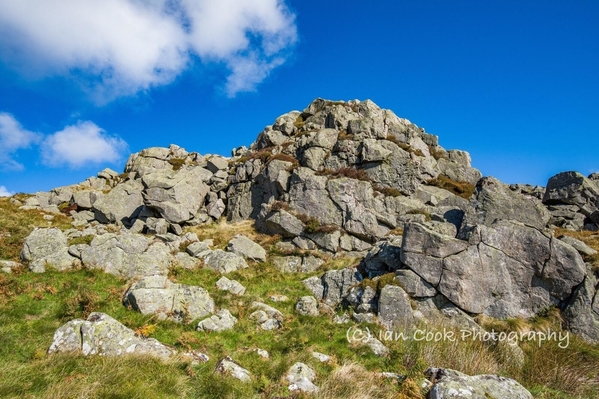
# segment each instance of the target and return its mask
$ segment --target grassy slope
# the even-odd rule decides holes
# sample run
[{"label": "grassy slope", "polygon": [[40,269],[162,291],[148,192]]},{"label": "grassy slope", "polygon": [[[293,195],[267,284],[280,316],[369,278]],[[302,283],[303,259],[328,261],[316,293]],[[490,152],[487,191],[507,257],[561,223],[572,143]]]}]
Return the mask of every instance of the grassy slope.
[{"label": "grassy slope", "polygon": [[[122,307],[121,298],[128,285],[125,280],[96,271],[50,272],[37,275],[22,269],[10,275],[0,275],[0,397],[169,398],[251,398],[289,397],[285,382],[281,378],[294,362],[303,361],[315,369],[321,389],[320,398],[423,398],[418,386],[424,370],[429,366],[454,368],[470,374],[497,373],[516,378],[540,398],[595,398],[599,392],[595,384],[599,362],[598,348],[572,339],[569,349],[559,349],[556,344],[524,345],[526,360],[524,367],[516,367],[502,352],[477,341],[437,342],[397,342],[390,344],[391,356],[379,359],[366,348],[348,344],[346,340],[347,325],[333,324],[330,317],[307,318],[297,315],[294,310],[295,299],[310,294],[300,281],[304,278],[321,274],[322,270],[311,274],[285,275],[278,272],[267,262],[228,275],[247,287],[247,293],[240,298],[214,289],[218,274],[206,269],[194,270],[174,269],[170,277],[179,283],[199,285],[208,289],[219,307],[226,307],[240,320],[234,330],[221,333],[195,332],[194,323],[184,325],[153,319]],[[196,366],[176,360],[166,363],[143,357],[106,358],[81,356],[76,354],[45,355],[55,329],[72,318],[83,318],[93,311],[106,312],[132,329],[154,331],[151,336],[180,350],[196,349],[208,354],[212,360]],[[15,259],[23,239],[35,225],[47,226],[48,222],[36,211],[22,212],[5,199],[0,199],[0,232],[10,232],[10,243],[3,238],[0,258]],[[260,300],[279,308],[286,316],[283,329],[271,332],[259,331],[247,318],[253,300]],[[272,244],[272,238],[255,234],[248,224],[235,225],[211,225],[196,231],[201,237],[214,238],[217,246],[223,246],[235,233],[244,232],[265,245]],[[213,374],[216,362],[227,354],[254,374],[252,384],[245,384]],[[559,319],[552,312],[547,318],[530,322],[512,320],[504,322],[483,321],[495,329],[505,329],[559,326]],[[408,380],[402,384],[381,380],[369,371],[392,371],[408,375]],[[329,364],[319,363],[309,355],[312,350],[332,355],[333,359]],[[273,303],[267,298],[274,293],[287,295],[292,300],[286,303]],[[265,349],[272,355],[269,360],[262,359],[253,351],[255,347]],[[339,268],[353,261],[327,261],[325,268]],[[67,229],[69,220],[59,218],[51,223]]]}]

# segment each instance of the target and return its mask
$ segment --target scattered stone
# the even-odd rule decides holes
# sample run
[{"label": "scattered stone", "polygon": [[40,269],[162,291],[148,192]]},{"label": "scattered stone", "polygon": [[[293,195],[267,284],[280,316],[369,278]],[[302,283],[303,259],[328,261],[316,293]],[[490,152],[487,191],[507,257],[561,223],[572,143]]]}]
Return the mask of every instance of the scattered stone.
[{"label": "scattered stone", "polygon": [[335,315],[333,319],[333,322],[337,324],[346,324],[350,322],[351,320],[351,318],[348,313],[344,313],[341,315]]},{"label": "scattered stone", "polygon": [[312,356],[318,360],[319,361],[325,363],[323,362],[327,362],[331,360],[331,357],[328,355],[314,351],[313,353],[312,351]]},{"label": "scattered stone", "polygon": [[205,241],[200,241],[202,242],[193,242],[187,246],[186,251],[188,254],[194,257],[198,258],[202,258],[209,254],[211,250],[210,251],[210,246],[209,242]]},{"label": "scattered stone", "polygon": [[401,287],[388,284],[382,288],[379,296],[378,315],[382,325],[389,330],[406,330],[412,327],[414,320],[409,296]]},{"label": "scattered stone", "polygon": [[235,362],[228,356],[227,356],[216,364],[215,372],[218,372],[224,375],[228,375],[239,380],[243,382],[251,382],[251,375],[249,371],[245,369]]},{"label": "scattered stone", "polygon": [[352,319],[356,321],[358,323],[368,323],[372,324],[376,323],[377,319],[375,314],[371,313],[353,313],[352,315]]},{"label": "scattered stone", "polygon": [[381,372],[379,375],[384,378],[393,379],[394,379],[401,382],[405,380],[407,377],[407,376],[396,373],[390,372]]},{"label": "scattered stone", "polygon": [[382,357],[388,355],[389,351],[389,350],[381,341],[376,338],[372,337],[369,337],[369,338],[365,343],[373,352],[376,356]]},{"label": "scattered stone", "polygon": [[231,313],[226,309],[222,309],[214,315],[209,318],[200,321],[197,327],[197,331],[210,331],[219,332],[227,330],[232,329],[237,322],[237,318],[231,315]]},{"label": "scattered stone", "polygon": [[250,314],[250,319],[254,321],[259,325],[261,329],[266,330],[271,330],[278,329],[282,327],[282,322],[284,318],[283,314],[278,310],[270,306],[260,302],[253,302],[249,310],[256,310]]},{"label": "scattered stone", "polygon": [[318,304],[317,299],[312,296],[304,296],[297,302],[296,306],[296,310],[300,315],[307,316],[319,316]]},{"label": "scattered stone", "polygon": [[290,299],[287,296],[278,294],[274,294],[270,296],[269,299],[274,302],[286,302]]},{"label": "scattered stone", "polygon": [[18,268],[22,266],[20,263],[12,261],[4,260],[0,260],[0,270],[2,270],[2,272],[10,274],[12,270]]},{"label": "scattered stone", "polygon": [[216,287],[220,290],[228,291],[236,295],[243,295],[247,289],[245,287],[235,280],[231,280],[224,276],[222,276],[216,283]]},{"label": "scattered stone", "polygon": [[206,363],[210,360],[209,356],[201,352],[194,350],[195,351],[186,352],[181,355],[182,359],[189,359],[191,362],[192,367],[201,363]]},{"label": "scattered stone", "polygon": [[259,356],[265,359],[269,359],[270,356],[269,355],[268,351],[258,348],[256,348],[255,351]]}]

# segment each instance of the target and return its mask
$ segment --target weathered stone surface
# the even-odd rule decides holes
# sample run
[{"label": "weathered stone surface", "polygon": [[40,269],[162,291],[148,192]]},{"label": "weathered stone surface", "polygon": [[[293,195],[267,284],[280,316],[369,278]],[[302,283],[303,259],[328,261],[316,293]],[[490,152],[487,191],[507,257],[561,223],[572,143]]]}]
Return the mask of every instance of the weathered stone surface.
[{"label": "weathered stone surface", "polygon": [[227,375],[237,379],[243,382],[251,382],[251,375],[249,371],[245,369],[235,362],[228,356],[223,359],[216,364],[215,372],[219,372],[221,374]]},{"label": "weathered stone surface", "polygon": [[575,205],[579,207],[581,213],[592,219],[594,214],[594,223],[599,223],[599,215],[597,212],[599,209],[599,185],[596,180],[591,180],[576,172],[562,172],[550,178],[547,185],[545,194],[543,198],[543,203],[550,205],[561,204]]},{"label": "weathered stone surface", "polygon": [[321,277],[323,289],[323,298],[326,304],[333,306],[341,302],[349,292],[352,286],[356,285],[362,281],[362,277],[356,268],[350,268],[352,267],[338,270],[329,270]]},{"label": "weathered stone surface", "polygon": [[318,301],[312,296],[305,296],[300,298],[296,305],[296,310],[300,315],[307,316],[318,316],[319,314],[318,305]]},{"label": "weathered stone surface", "polygon": [[225,274],[241,269],[249,267],[243,258],[240,256],[230,252],[226,252],[222,250],[214,250],[204,257],[204,262],[206,266],[219,272],[220,273]]},{"label": "weathered stone surface", "polygon": [[300,272],[305,273],[311,272],[317,270],[324,262],[322,259],[311,256],[306,256],[302,257],[296,256],[276,256],[272,258],[273,265],[279,270],[284,273],[296,273]]},{"label": "weathered stone surface", "polygon": [[498,398],[507,399],[532,399],[533,395],[515,380],[495,375],[485,375],[469,376],[454,370],[447,369],[429,368],[425,373],[428,379],[435,384],[429,392],[430,399],[441,399],[458,398],[481,399]]},{"label": "weathered stone surface", "polygon": [[0,260],[0,270],[5,273],[11,273],[13,269],[16,269],[22,266],[21,264],[17,262],[4,260]]},{"label": "weathered stone surface", "polygon": [[402,244],[402,251],[407,252],[421,254],[438,258],[443,258],[464,251],[468,246],[467,242],[453,238],[449,236],[440,234],[431,230],[423,225],[416,223],[409,223],[404,226],[404,232]]},{"label": "weathered stone surface", "polygon": [[419,298],[434,297],[437,293],[436,289],[425,280],[420,277],[413,271],[409,269],[402,269],[396,271],[395,279],[410,297]]},{"label": "weathered stone surface", "polygon": [[316,385],[312,384],[316,377],[315,372],[309,367],[306,364],[298,362],[291,366],[287,373],[286,378],[290,383],[289,388],[288,386],[289,391],[298,391],[310,393],[315,393],[319,391],[319,389]]},{"label": "weathered stone surface", "polygon": [[142,184],[137,181],[131,180],[118,185],[111,190],[108,194],[100,195],[93,204],[93,209],[97,220],[103,223],[112,223],[121,222],[127,224],[140,212],[144,204],[142,196]]},{"label": "weathered stone surface", "polygon": [[190,255],[197,258],[203,258],[211,252],[210,246],[211,246],[210,242],[205,240],[200,242],[194,242],[190,244],[186,247],[186,252]]},{"label": "weathered stone surface", "polygon": [[509,187],[493,177],[485,177],[478,182],[476,188],[474,196],[474,210],[466,212],[467,225],[473,225],[477,224],[490,225],[496,220],[516,220],[528,226],[534,227],[538,229],[543,229],[547,224],[551,216],[547,210],[537,198],[518,194],[509,189]]},{"label": "weathered stone surface", "polygon": [[130,354],[149,355],[165,360],[177,352],[154,339],[137,336],[134,331],[126,327],[108,315],[94,312],[85,320],[74,320],[67,323],[56,331],[53,342],[48,351],[49,353],[60,352],[68,352],[81,350],[83,355],[117,356]]},{"label": "weathered stone surface", "polygon": [[136,234],[118,234],[108,233],[94,237],[89,246],[81,250],[81,257],[84,267],[92,269],[101,269],[108,273],[128,278],[140,276],[166,275],[171,261],[170,249],[164,243],[156,242],[150,244],[150,240],[142,235]]},{"label": "weathered stone surface", "polygon": [[575,238],[568,236],[562,236],[558,239],[576,249],[580,254],[590,256],[594,255],[598,252],[583,242]]},{"label": "weathered stone surface", "polygon": [[129,306],[143,314],[151,314],[156,315],[158,319],[167,319],[179,322],[190,322],[194,320],[208,315],[214,312],[215,308],[213,300],[205,289],[201,287],[177,284],[171,282],[166,276],[150,276],[142,279],[131,286],[124,295],[123,302],[124,306]]},{"label": "weathered stone surface", "polygon": [[303,231],[305,227],[303,223],[297,218],[284,210],[279,210],[266,218],[265,223],[267,228],[271,234],[278,234],[284,237],[292,238],[300,235]]},{"label": "weathered stone surface", "polygon": [[219,332],[227,330],[232,329],[237,322],[237,318],[231,315],[231,313],[226,309],[222,309],[214,315],[210,317],[199,322],[197,329],[199,331],[210,331]]},{"label": "weathered stone surface", "polygon": [[232,252],[246,259],[262,262],[266,261],[266,251],[261,246],[250,239],[242,235],[237,235],[232,239],[230,240],[227,246],[227,251]]},{"label": "weathered stone surface", "polygon": [[385,328],[389,330],[394,330],[398,329],[403,331],[410,328],[413,324],[413,315],[409,296],[401,287],[387,284],[383,287],[379,295],[378,310],[378,317]]},{"label": "weathered stone surface", "polygon": [[165,171],[148,174],[144,176],[142,180],[144,186],[143,197],[145,205],[156,210],[170,223],[178,223],[185,222],[192,219],[196,214],[204,202],[205,197],[210,189],[203,181],[208,177],[209,172],[202,168],[195,167],[190,169],[181,169],[177,171]]},{"label": "weathered stone surface", "polygon": [[596,294],[597,279],[593,273],[587,273],[583,282],[574,292],[572,298],[562,313],[568,329],[584,339],[592,343],[599,343],[599,299]]},{"label": "weathered stone surface", "polygon": [[228,291],[236,295],[242,295],[246,292],[246,288],[236,280],[231,280],[224,276],[222,276],[216,283],[216,287],[220,290]]},{"label": "weathered stone surface", "polygon": [[23,248],[21,252],[21,259],[25,261],[29,262],[29,269],[34,272],[40,273],[45,271],[47,266],[53,267],[58,270],[67,270],[73,268],[75,259],[69,254],[67,244],[67,237],[58,228],[51,228],[47,229],[36,229],[25,239]]},{"label": "weathered stone surface", "polygon": [[364,139],[362,146],[362,158],[364,162],[381,162],[388,158],[392,153],[392,151],[385,148],[378,143],[378,140],[372,139]]},{"label": "weathered stone surface", "polygon": [[302,282],[314,295],[320,301],[324,296],[325,290],[323,282],[321,277],[314,276],[309,278],[302,281]]}]

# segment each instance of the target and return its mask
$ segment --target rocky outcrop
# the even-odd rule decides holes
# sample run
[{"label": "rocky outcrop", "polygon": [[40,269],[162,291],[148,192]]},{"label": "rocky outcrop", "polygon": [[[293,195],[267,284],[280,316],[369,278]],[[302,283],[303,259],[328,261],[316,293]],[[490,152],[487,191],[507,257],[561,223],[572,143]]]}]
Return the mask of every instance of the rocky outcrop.
[{"label": "rocky outcrop", "polygon": [[565,225],[565,227],[582,228],[580,221],[583,215],[583,224],[596,229],[599,224],[599,185],[597,180],[588,178],[576,172],[562,172],[549,179],[545,193],[543,197],[543,202],[551,208],[555,221],[556,225]]},{"label": "rocky outcrop", "polygon": [[201,287],[177,284],[172,282],[165,276],[148,276],[132,284],[124,295],[123,302],[124,305],[142,313],[155,315],[159,319],[167,319],[179,322],[190,322],[194,320],[208,315],[214,313],[215,309],[214,301],[206,290]]},{"label": "rocky outcrop", "polygon": [[117,356],[129,354],[144,355],[150,355],[165,360],[174,355],[175,351],[152,338],[146,338],[139,336],[132,330],[126,327],[111,317],[103,313],[93,313],[85,320],[72,320],[61,327],[55,332],[53,341],[47,353],[66,352],[80,352],[84,355]]}]

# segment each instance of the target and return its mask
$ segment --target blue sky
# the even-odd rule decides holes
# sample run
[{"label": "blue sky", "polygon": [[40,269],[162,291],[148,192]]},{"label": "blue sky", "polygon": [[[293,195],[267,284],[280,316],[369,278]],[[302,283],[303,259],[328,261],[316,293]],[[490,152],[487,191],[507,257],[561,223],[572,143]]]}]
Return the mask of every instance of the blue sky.
[{"label": "blue sky", "polygon": [[0,193],[31,192],[79,182],[107,166],[121,172],[128,154],[152,146],[180,145],[190,151],[228,155],[233,147],[250,144],[261,130],[282,113],[306,107],[317,96],[336,100],[369,99],[439,136],[442,147],[470,151],[475,168],[509,183],[545,184],[548,178],[563,170],[576,170],[586,175],[599,169],[599,1],[577,1],[378,1],[374,2],[297,0],[106,0],[101,2],[72,0],[0,0]]}]

